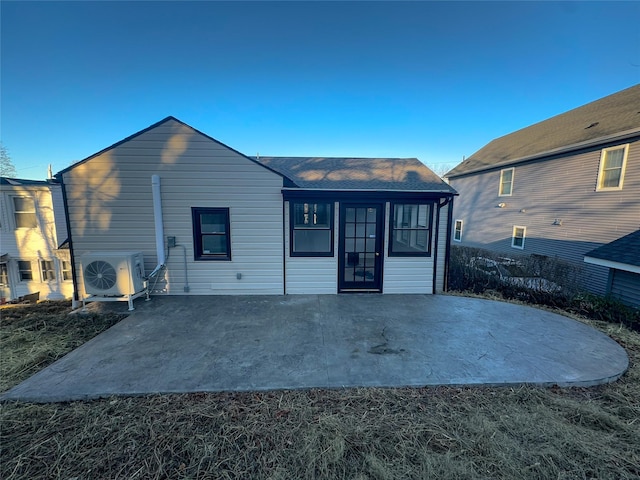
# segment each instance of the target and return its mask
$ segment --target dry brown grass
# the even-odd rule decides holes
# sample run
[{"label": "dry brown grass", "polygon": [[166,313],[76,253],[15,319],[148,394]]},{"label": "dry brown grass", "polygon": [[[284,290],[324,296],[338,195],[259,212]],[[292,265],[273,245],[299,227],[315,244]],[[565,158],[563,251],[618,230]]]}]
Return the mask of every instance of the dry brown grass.
[{"label": "dry brown grass", "polygon": [[485,479],[636,479],[640,477],[640,334],[616,325],[589,322],[617,340],[629,353],[632,368],[618,383],[593,388],[545,389],[526,386],[518,388],[423,388],[316,390],[237,393],[169,395],[41,405],[10,403],[1,405],[0,470],[1,479],[75,478],[172,479],[312,479],[319,478],[390,479],[404,478]]}]

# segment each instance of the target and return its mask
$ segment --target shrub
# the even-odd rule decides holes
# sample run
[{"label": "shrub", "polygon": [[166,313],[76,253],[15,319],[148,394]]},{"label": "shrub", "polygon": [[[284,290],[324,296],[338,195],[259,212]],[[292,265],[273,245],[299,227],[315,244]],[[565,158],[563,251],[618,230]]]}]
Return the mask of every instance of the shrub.
[{"label": "shrub", "polygon": [[614,298],[585,293],[581,289],[579,280],[581,271],[579,267],[560,259],[537,255],[511,255],[507,258],[502,254],[471,247],[452,246],[449,276],[449,289],[453,291],[470,292],[477,294],[496,293],[506,299],[513,299],[532,304],[548,306],[579,314],[594,319],[623,324],[640,332],[640,311],[627,306]]}]

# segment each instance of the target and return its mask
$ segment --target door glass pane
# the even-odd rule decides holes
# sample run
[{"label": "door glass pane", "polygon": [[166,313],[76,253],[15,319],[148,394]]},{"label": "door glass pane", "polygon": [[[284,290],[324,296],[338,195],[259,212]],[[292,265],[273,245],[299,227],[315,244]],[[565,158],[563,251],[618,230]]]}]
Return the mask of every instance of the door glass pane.
[{"label": "door glass pane", "polygon": [[375,253],[375,249],[376,247],[375,243],[375,239],[367,239],[366,242],[366,246],[365,251],[369,253]]},{"label": "door glass pane", "polygon": [[356,221],[359,222],[364,222],[366,221],[367,209],[365,208],[357,208],[356,211]]},{"label": "door glass pane", "polygon": [[367,238],[375,238],[376,232],[376,224],[374,223],[367,223],[366,226],[366,234]]},{"label": "door glass pane", "polygon": [[345,239],[345,252],[354,252],[355,250],[355,239]]},{"label": "door glass pane", "polygon": [[345,236],[348,237],[354,237],[355,235],[355,224],[353,223],[346,223],[345,228]]},{"label": "door glass pane", "polygon": [[374,268],[365,268],[364,271],[364,281],[367,282],[373,282],[375,278]]},{"label": "door glass pane", "polygon": [[356,237],[360,237],[361,238],[365,237],[365,228],[366,224],[362,223],[364,224],[356,224]]},{"label": "door glass pane", "polygon": [[355,222],[355,208],[346,208],[345,221],[348,222]]},{"label": "door glass pane", "polygon": [[356,238],[355,243],[355,247],[354,251],[359,252],[364,252],[365,250],[365,240],[361,238]]},{"label": "door glass pane", "polygon": [[367,211],[367,222],[376,222],[376,217],[377,209],[375,208],[368,208]]}]

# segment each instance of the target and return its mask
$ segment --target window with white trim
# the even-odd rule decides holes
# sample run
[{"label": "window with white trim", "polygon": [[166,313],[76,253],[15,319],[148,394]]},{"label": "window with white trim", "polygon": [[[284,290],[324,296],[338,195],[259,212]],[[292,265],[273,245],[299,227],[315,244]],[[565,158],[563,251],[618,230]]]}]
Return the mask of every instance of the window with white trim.
[{"label": "window with white trim", "polygon": [[33,280],[33,275],[32,271],[31,262],[29,261],[18,260],[17,262],[18,266],[18,270],[19,276],[20,281],[29,281]]},{"label": "window with white trim", "polygon": [[514,173],[514,168],[509,168],[501,170],[500,179],[499,192],[499,196],[512,196]]},{"label": "window with white trim", "polygon": [[15,224],[16,228],[33,228],[37,227],[36,213],[35,208],[35,203],[33,197],[21,197],[17,196],[13,198],[14,212]]},{"label": "window with white trim", "polygon": [[462,235],[463,221],[461,220],[455,220],[454,235],[454,241],[461,242]]},{"label": "window with white trim", "polygon": [[61,268],[62,278],[64,281],[68,281],[72,280],[72,275],[71,264],[69,261],[63,260],[61,262]]},{"label": "window with white trim", "polygon": [[621,190],[623,185],[624,174],[628,152],[628,143],[627,145],[619,146],[602,150],[597,183],[596,191],[617,190]]},{"label": "window with white trim", "polygon": [[524,249],[526,232],[526,227],[522,226],[514,226],[513,229],[511,247],[519,249]]},{"label": "window with white trim", "polygon": [[42,278],[43,282],[51,281],[55,281],[56,277],[55,268],[55,264],[53,260],[41,260],[40,262]]},{"label": "window with white trim", "polygon": [[7,287],[8,285],[8,268],[7,263],[0,263],[0,287]]}]

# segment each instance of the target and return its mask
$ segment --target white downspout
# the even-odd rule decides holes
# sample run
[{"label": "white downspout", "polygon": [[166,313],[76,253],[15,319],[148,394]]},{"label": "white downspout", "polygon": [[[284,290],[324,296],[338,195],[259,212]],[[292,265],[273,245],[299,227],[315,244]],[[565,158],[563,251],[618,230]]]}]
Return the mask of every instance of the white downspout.
[{"label": "white downspout", "polygon": [[164,232],[163,228],[161,199],[160,186],[160,176],[155,174],[151,176],[154,216],[156,241],[157,257],[158,264],[148,277],[152,277],[157,274],[158,271],[165,266]]}]

